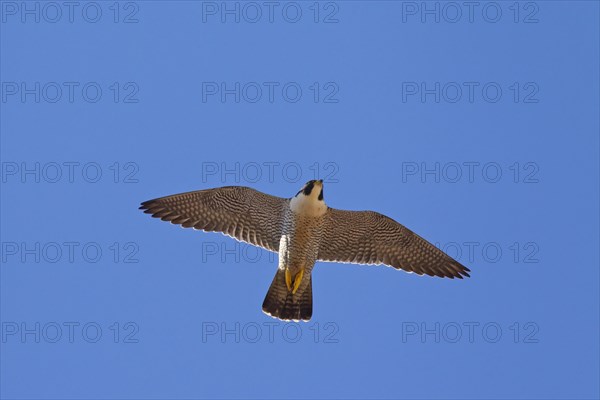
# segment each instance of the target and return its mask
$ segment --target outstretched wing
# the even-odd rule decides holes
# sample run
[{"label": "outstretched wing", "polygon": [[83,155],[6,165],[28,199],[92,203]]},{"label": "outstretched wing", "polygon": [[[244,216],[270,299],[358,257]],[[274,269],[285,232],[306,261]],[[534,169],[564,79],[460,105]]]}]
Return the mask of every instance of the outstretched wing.
[{"label": "outstretched wing", "polygon": [[329,208],[325,217],[325,224],[318,257],[320,261],[340,262],[362,264],[382,264],[414,273],[440,277],[459,278],[468,277],[469,269],[465,267],[419,236],[387,216],[371,211],[346,211]]},{"label": "outstretched wing", "polygon": [[198,191],[173,195],[151,200],[141,203],[140,209],[156,218],[186,227],[207,231],[221,232],[236,239],[261,247],[274,252],[278,251],[282,228],[283,214],[289,200],[269,195],[247,187],[232,186]]}]

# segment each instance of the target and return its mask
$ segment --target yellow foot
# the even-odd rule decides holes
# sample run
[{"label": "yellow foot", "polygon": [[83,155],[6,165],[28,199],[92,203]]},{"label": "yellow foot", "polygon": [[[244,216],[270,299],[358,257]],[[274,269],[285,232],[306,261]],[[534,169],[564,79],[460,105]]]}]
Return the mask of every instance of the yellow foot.
[{"label": "yellow foot", "polygon": [[300,271],[295,275],[293,279],[291,273],[289,269],[285,269],[285,280],[288,291],[292,292],[292,295],[296,293],[302,281],[304,272],[304,269],[300,269]]},{"label": "yellow foot", "polygon": [[302,268],[298,274],[296,274],[293,285],[292,294],[295,294],[297,291],[302,281],[303,276],[304,272],[304,268],[303,270]]},{"label": "yellow foot", "polygon": [[285,272],[285,280],[288,291],[292,291],[292,280],[290,271],[286,267]]}]

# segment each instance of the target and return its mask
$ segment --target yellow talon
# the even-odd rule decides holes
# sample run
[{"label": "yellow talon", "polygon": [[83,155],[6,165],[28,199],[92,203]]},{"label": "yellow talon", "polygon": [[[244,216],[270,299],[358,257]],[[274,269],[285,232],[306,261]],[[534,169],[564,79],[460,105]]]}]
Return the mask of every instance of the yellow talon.
[{"label": "yellow talon", "polygon": [[295,276],[292,292],[292,294],[295,294],[299,287],[302,281],[303,276],[304,272],[304,269],[301,269],[299,273]]},{"label": "yellow talon", "polygon": [[285,271],[285,280],[288,291],[292,291],[292,283],[291,274],[289,270],[289,269],[286,268]]}]

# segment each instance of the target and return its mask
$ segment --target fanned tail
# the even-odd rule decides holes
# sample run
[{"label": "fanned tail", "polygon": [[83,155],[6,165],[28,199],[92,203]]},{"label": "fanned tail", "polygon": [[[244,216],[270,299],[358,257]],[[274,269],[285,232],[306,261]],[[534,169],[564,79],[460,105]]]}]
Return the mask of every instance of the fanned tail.
[{"label": "fanned tail", "polygon": [[307,321],[312,317],[312,278],[311,274],[305,275],[302,283],[297,292],[293,294],[288,290],[285,280],[285,270],[278,269],[267,293],[262,306],[262,311],[271,316],[282,320]]}]

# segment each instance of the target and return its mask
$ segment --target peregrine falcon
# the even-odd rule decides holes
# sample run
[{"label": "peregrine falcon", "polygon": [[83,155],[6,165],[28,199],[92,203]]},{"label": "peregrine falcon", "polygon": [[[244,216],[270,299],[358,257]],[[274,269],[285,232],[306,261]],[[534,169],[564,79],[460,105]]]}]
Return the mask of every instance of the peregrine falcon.
[{"label": "peregrine falcon", "polygon": [[190,192],[163,197],[141,203],[140,209],[154,217],[187,228],[220,232],[233,238],[278,253],[279,263],[277,271],[264,300],[262,307],[264,313],[281,320],[308,321],[312,315],[312,270],[316,261],[384,265],[421,275],[455,278],[469,277],[468,269],[427,241],[387,216],[371,211],[346,211],[328,207],[324,201],[322,180],[311,180],[304,185],[293,198],[279,198],[247,187],[231,186]]}]

